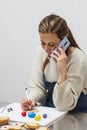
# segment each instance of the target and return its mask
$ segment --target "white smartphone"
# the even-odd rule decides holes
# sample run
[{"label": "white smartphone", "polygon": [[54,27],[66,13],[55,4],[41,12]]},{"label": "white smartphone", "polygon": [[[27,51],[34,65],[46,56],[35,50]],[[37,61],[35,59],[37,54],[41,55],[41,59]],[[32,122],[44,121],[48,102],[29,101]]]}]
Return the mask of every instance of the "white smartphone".
[{"label": "white smartphone", "polygon": [[[59,43],[58,47],[64,47],[64,50],[65,52],[70,45],[70,42],[67,37],[64,37],[62,41]],[[54,49],[59,52],[59,49],[58,48]]]}]

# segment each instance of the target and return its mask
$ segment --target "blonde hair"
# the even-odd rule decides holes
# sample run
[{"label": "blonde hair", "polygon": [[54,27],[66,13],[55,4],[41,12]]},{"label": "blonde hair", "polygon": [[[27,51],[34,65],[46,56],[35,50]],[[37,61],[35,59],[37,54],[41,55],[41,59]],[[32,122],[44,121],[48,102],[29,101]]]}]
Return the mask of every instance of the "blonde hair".
[{"label": "blonde hair", "polygon": [[[66,21],[61,17],[57,15],[53,14],[51,14],[43,18],[39,25],[38,29],[39,33],[55,33],[58,37],[59,38],[62,40],[66,35],[71,43],[70,46],[79,48],[80,50],[80,48],[76,42],[71,32],[71,31],[68,26]],[[43,66],[46,66],[45,62],[46,63],[48,64],[49,62],[49,57],[46,58],[47,61],[44,62],[45,65]],[[67,48],[66,55],[68,50]]]},{"label": "blonde hair", "polygon": [[67,36],[71,43],[71,47],[72,46],[79,48],[79,47],[74,38],[71,32],[71,31],[68,26],[66,21],[61,17],[54,14],[51,14],[49,15],[42,19],[42,20],[39,25],[38,30],[40,33],[55,33],[58,37],[59,38],[62,40],[65,36]]}]

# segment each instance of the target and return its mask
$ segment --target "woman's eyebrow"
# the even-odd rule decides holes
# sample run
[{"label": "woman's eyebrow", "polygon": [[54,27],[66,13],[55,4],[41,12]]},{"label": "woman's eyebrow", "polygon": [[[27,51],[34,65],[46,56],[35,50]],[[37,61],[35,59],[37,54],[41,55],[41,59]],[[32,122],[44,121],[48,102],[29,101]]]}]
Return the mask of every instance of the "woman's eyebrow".
[{"label": "woman's eyebrow", "polygon": [[45,42],[41,40],[39,40],[42,42]]},{"label": "woman's eyebrow", "polygon": [[[53,43],[54,44],[58,44],[54,42],[48,42],[47,44]],[[44,41],[40,40],[41,42],[46,43]]]}]

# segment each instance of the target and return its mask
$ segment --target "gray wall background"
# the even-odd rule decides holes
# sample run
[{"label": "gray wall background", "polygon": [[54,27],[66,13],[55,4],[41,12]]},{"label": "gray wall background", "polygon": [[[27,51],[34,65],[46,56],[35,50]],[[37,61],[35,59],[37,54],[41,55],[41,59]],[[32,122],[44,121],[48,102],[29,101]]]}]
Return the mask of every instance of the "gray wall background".
[{"label": "gray wall background", "polygon": [[87,1],[85,0],[84,1],[80,0],[71,0],[73,1],[67,0],[38,0],[0,0],[0,100],[3,101],[7,101],[11,102],[20,101],[24,96],[25,98],[25,92],[24,90],[28,85],[29,80],[31,76],[31,72],[33,63],[35,57],[35,53],[36,49],[40,43],[39,41],[38,26],[39,23],[42,18],[47,15],[51,13],[55,13],[65,18],[73,33],[75,38],[82,49],[86,52],[87,50],[87,14],[86,16],[87,8]]}]

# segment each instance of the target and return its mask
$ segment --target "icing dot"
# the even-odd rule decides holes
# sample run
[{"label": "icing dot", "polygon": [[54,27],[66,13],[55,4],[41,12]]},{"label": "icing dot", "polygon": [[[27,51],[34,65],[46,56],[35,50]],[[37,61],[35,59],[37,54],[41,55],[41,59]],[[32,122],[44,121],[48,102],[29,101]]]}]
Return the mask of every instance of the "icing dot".
[{"label": "icing dot", "polygon": [[26,116],[26,112],[24,110],[21,114],[22,116]]},{"label": "icing dot", "polygon": [[45,112],[43,115],[43,118],[47,118],[47,114]]},{"label": "icing dot", "polygon": [[18,125],[18,123],[14,124],[17,125]]},{"label": "icing dot", "polygon": [[39,121],[40,119],[41,121],[41,115],[36,115],[35,118],[35,120]]},{"label": "icing dot", "polygon": [[7,128],[7,126],[4,126],[4,128]]},{"label": "icing dot", "polygon": [[28,115],[28,117],[33,118],[37,115],[33,112],[29,112]]}]

